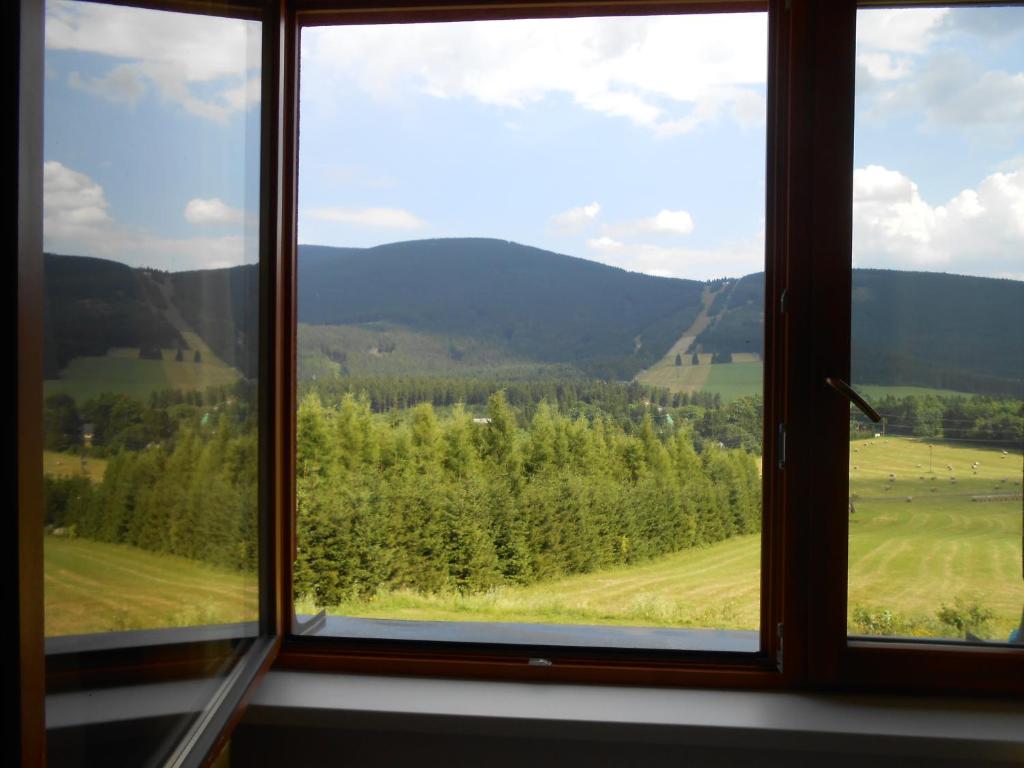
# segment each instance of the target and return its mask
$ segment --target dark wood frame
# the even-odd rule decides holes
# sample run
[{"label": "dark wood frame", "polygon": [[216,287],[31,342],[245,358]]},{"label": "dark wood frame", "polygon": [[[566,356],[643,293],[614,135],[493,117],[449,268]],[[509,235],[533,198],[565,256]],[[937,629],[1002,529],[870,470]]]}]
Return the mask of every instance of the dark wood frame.
[{"label": "dark wood frame", "polygon": [[[764,508],[762,550],[761,650],[758,654],[658,653],[613,649],[592,652],[585,649],[350,640],[324,637],[286,636],[276,664],[282,668],[479,677],[508,679],[757,688],[793,687],[800,684],[800,664],[783,665],[781,626],[790,648],[800,649],[804,623],[799,600],[785,600],[784,581],[795,583],[802,568],[791,553],[793,523],[785,520],[783,505],[790,473],[778,469],[775,425],[787,410],[783,389],[774,385],[765,401],[766,438],[763,465],[775,469],[764,473]],[[787,39],[789,20],[784,0],[728,0],[717,2],[678,0],[629,2],[502,2],[495,0],[441,4],[396,0],[372,3],[295,0],[295,40],[303,26],[344,23],[350,24],[614,15],[645,15],[718,12],[769,11],[770,34],[768,90],[769,115],[789,114],[786,102],[790,94],[779,75],[789,66]],[[777,311],[785,287],[787,232],[781,217],[786,208],[769,203],[766,244],[767,259],[765,383],[787,380],[782,362],[789,342]],[[790,147],[783,139],[784,122],[767,125],[768,171],[765,191],[787,190],[792,179],[775,169],[786,167]],[[285,109],[299,115],[297,72],[286,72],[292,96]],[[297,178],[297,148],[291,148],[284,174],[293,180],[288,187],[294,191]],[[288,220],[296,220],[295,197],[281,201]],[[549,667],[528,666],[528,659],[540,656],[553,662]],[[787,564],[786,570],[768,565]]]},{"label": "dark wood frame", "polygon": [[[760,655],[742,660],[705,654],[666,656],[561,649],[376,642],[286,636],[278,662],[282,668],[582,682],[963,693],[1010,695],[1024,691],[1024,652],[1011,648],[848,638],[846,628],[848,516],[821,514],[820,509],[845,510],[848,493],[848,446],[844,440],[822,441],[821,434],[846,435],[849,405],[824,384],[827,376],[849,377],[855,36],[857,7],[1014,4],[1003,0],[954,0],[942,4],[925,0],[771,0],[767,2],[659,2],[519,2],[483,0],[442,3],[413,0],[386,0],[374,3],[337,0],[293,0],[295,28],[327,24],[397,23],[514,18],[770,10],[768,155],[766,217],[766,372],[765,427],[764,484],[765,510],[762,555],[762,646]],[[537,654],[555,661],[551,667],[528,667],[526,660]],[[283,172],[294,180],[297,170],[294,146]],[[784,466],[779,462],[780,427],[786,432]],[[288,86],[297,95],[296,73],[287,71]],[[293,197],[284,206],[293,221],[296,214]],[[294,95],[287,107],[297,116],[298,102]]]},{"label": "dark wood frame", "polygon": [[18,214],[9,231],[17,233],[17,276],[8,285],[17,286],[15,327],[18,356],[17,426],[7,434],[18,514],[4,539],[17,551],[8,552],[10,604],[17,607],[20,652],[5,669],[5,719],[21,765],[43,765],[45,760],[44,692],[84,685],[110,685],[184,679],[232,670],[228,686],[221,688],[217,705],[186,730],[173,758],[181,766],[211,763],[241,717],[253,690],[275,659],[286,623],[288,595],[281,592],[284,557],[281,542],[286,541],[293,485],[289,482],[290,428],[294,408],[293,383],[281,358],[288,353],[292,302],[285,289],[291,261],[283,244],[289,236],[280,215],[283,119],[280,71],[286,54],[284,1],[272,0],[99,0],[111,4],[263,21],[260,211],[261,241],[259,516],[260,547],[258,635],[242,641],[181,640],[180,633],[169,632],[169,640],[144,647],[73,652],[44,658],[42,567],[42,314],[43,304],[42,243],[42,184],[43,0],[23,0],[10,4],[12,17],[5,26],[12,39],[6,49],[18,74],[17,159],[11,158],[9,182],[17,186]]},{"label": "dark wood frame", "polygon": [[21,0],[5,5],[4,30],[7,36],[3,54],[15,89],[15,108],[9,115],[11,134],[17,140],[6,147],[4,181],[18,203],[4,216],[16,251],[8,292],[8,327],[14,338],[18,372],[13,417],[5,434],[5,467],[10,500],[17,508],[4,517],[4,598],[17,635],[18,652],[4,655],[4,725],[11,751],[11,764],[36,765],[45,762],[44,702],[45,674],[43,653],[42,428],[42,263],[38,255],[42,248],[42,218],[43,108],[41,83],[44,76],[44,21],[42,0]]},{"label": "dark wood frame", "polygon": [[[846,434],[849,406],[824,384],[825,376],[849,377],[849,354],[855,23],[857,7],[932,5],[1010,5],[1003,0],[948,2],[825,0],[458,0],[454,2],[308,0],[104,0],[115,4],[263,19],[263,104],[261,168],[261,232],[260,507],[261,511],[260,634],[247,658],[247,674],[192,746],[187,762],[210,762],[228,738],[259,678],[276,659],[281,668],[454,676],[517,680],[788,689],[800,688],[1011,695],[1024,691],[1024,652],[1017,649],[848,638],[846,634],[847,515],[819,514],[820,509],[846,510],[848,447],[843,440],[821,441],[820,434]],[[292,569],[294,546],[296,216],[299,34],[302,26],[336,23],[398,23],[532,17],[769,11],[766,213],[765,450],[761,652],[749,656],[542,649],[552,667],[528,666],[536,648],[362,641],[300,637],[293,634]],[[18,150],[9,152],[8,183],[17,190],[18,287],[16,292],[18,373],[17,429],[7,437],[18,515],[8,535],[7,588],[18,619],[19,655],[5,666],[5,714],[22,765],[39,765],[44,758],[43,703],[41,509],[41,430],[33,414],[41,412],[41,148],[42,0],[18,0],[5,27],[14,39],[5,49],[18,73]],[[179,678],[200,662],[191,649],[166,647],[157,665],[132,663],[125,655],[98,661],[89,673]]]}]

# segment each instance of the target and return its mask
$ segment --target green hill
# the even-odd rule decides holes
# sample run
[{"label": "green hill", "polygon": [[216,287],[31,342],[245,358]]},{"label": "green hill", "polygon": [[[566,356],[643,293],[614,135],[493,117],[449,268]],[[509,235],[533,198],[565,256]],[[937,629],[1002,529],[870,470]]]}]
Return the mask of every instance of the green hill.
[{"label": "green hill", "polygon": [[[729,360],[752,364],[763,354],[763,273],[711,284],[707,321],[696,324],[705,283],[648,276],[505,241],[489,239],[436,239],[351,249],[302,244],[298,252],[299,357],[303,372],[313,375],[340,373],[476,375],[479,371],[512,366],[521,372],[535,370],[623,381],[654,365],[688,333],[695,335],[681,355],[685,367],[695,350],[727,368]],[[854,381],[860,384],[926,388],[1016,396],[1024,395],[1024,282],[932,273],[854,270]],[[133,347],[152,360],[156,350],[192,349],[188,334],[199,336],[218,358],[249,379],[257,374],[258,276],[256,265],[168,274],[89,257],[45,256],[47,295],[46,379],[54,379],[78,358],[101,359],[112,349]]]},{"label": "green hill", "polygon": [[513,357],[547,363],[571,363],[588,375],[608,379],[630,379],[638,371],[660,358],[697,316],[703,285],[696,281],[652,277],[501,240],[481,239],[438,239],[389,244],[363,250],[300,246],[299,254],[298,320],[311,325],[354,325],[383,322],[446,337],[473,337]]},{"label": "green hill", "polygon": [[[938,273],[856,269],[853,273],[853,382],[889,386],[910,386],[998,395],[1024,396],[1024,282]],[[694,340],[691,350],[714,354],[763,353],[763,272],[727,282],[709,311],[711,322]]]},{"label": "green hill", "polygon": [[157,284],[157,273],[129,267],[121,263],[95,258],[44,254],[45,308],[44,377],[51,380],[76,357],[106,355],[110,348],[183,349],[188,345],[165,315],[167,303]]}]

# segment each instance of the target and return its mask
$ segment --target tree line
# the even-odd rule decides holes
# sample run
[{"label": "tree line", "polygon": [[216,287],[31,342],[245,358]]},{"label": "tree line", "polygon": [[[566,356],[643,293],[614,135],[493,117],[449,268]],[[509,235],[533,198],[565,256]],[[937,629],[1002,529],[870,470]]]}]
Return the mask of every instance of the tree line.
[{"label": "tree line", "polygon": [[[1007,444],[1024,445],[1024,400],[995,398],[984,396],[941,396],[929,394],[902,397],[886,396],[876,403],[876,409],[884,416],[886,434],[950,440],[962,440],[991,444],[1003,447]],[[851,411],[852,434],[861,435],[874,432],[881,428],[869,423],[859,412]]]},{"label": "tree line", "polygon": [[129,544],[146,550],[173,554],[237,570],[255,570],[257,559],[257,435],[250,420],[240,420],[232,405],[213,413],[216,417],[183,423],[171,438],[138,450],[120,449],[110,457],[102,481],[96,485],[86,477],[59,478],[44,476],[45,521],[50,530],[107,542]]},{"label": "tree line", "polygon": [[490,395],[485,416],[475,418],[459,403],[440,419],[431,402],[423,402],[406,411],[375,415],[368,399],[345,393],[336,406],[325,405],[316,391],[306,394],[298,411],[296,596],[323,606],[370,595],[382,589],[404,588],[422,592],[485,590],[501,584],[522,584],[626,564],[760,529],[760,480],[756,462],[746,451],[708,446],[698,454],[689,428],[657,427],[648,413],[634,435],[606,416],[571,418],[544,400],[537,406],[527,427],[521,427],[505,392]]},{"label": "tree line", "polygon": [[[760,402],[744,398],[719,409],[690,405],[668,410],[647,400],[648,391],[638,386],[526,383],[511,392],[491,390],[477,416],[460,402],[435,408],[432,399],[447,391],[438,383],[401,394],[413,407],[376,412],[368,393],[306,391],[298,411],[296,593],[324,605],[389,588],[475,591],[502,584],[521,584],[628,563],[760,529],[760,479],[751,452],[760,448]],[[45,478],[47,526],[62,533],[179,555],[235,569],[256,568],[257,433],[254,385],[245,382],[202,392],[167,391],[155,394],[145,403],[123,395],[103,394],[78,406],[73,399],[58,395],[46,399],[47,447],[109,460],[100,483],[81,477]],[[93,433],[91,448],[81,447],[84,420]]]}]

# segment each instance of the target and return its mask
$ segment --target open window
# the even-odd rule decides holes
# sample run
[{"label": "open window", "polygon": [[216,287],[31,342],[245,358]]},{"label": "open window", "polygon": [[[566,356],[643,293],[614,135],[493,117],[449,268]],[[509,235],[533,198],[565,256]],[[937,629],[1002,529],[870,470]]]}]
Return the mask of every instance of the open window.
[{"label": "open window", "polygon": [[[272,333],[276,265],[271,209],[274,205],[265,147],[276,138],[276,43],[260,3],[115,4],[55,1],[21,4],[29,34],[22,32],[22,93],[42,96],[21,126],[37,153],[20,171],[36,183],[18,200],[40,241],[21,251],[19,323],[26,339],[18,369],[25,405],[36,422],[22,425],[33,438],[18,450],[25,484],[20,536],[42,543],[35,553],[36,648],[45,649],[45,751],[50,764],[197,765],[208,757],[257,675],[268,667],[278,643],[274,563],[276,519],[272,417],[276,397]],[[22,590],[33,585],[22,573]]]},{"label": "open window", "polygon": [[196,764],[212,756],[256,677],[275,657],[279,667],[590,682],[1020,693],[1021,570],[1020,119],[1020,4],[918,9],[820,0],[593,4],[261,2],[21,2],[12,35],[20,73],[16,181],[18,403],[10,436],[18,502],[6,559],[21,641],[12,706],[25,765],[43,756],[47,721],[53,763],[101,759],[119,742],[125,760]]},{"label": "open window", "polygon": [[297,295],[296,551],[294,577],[297,630],[306,637],[502,646],[551,661],[549,647],[676,655],[687,652],[762,655],[762,510],[764,438],[765,172],[769,15],[767,11],[674,14],[589,17],[337,24],[300,16]]}]

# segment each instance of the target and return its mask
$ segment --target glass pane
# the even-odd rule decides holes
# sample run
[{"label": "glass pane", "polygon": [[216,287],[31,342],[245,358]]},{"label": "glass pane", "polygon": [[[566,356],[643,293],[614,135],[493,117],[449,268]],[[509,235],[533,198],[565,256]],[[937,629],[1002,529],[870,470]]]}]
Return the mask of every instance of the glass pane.
[{"label": "glass pane", "polygon": [[303,31],[298,280],[298,538],[295,591],[301,630],[343,635],[494,642],[754,651],[758,648],[761,500],[766,14],[546,20],[312,28]]},{"label": "glass pane", "polygon": [[62,681],[50,691],[51,760],[59,764],[113,759],[101,750],[126,737],[97,714],[101,693],[75,682],[76,654],[113,656],[132,648],[132,663],[146,663],[145,646],[215,640],[204,670],[214,677],[181,683],[172,691],[136,698],[135,724],[145,721],[150,702],[161,725],[139,725],[131,737],[134,747],[119,758],[135,766],[160,756],[207,701],[243,640],[257,632],[257,375],[260,22],[52,0],[46,6],[44,218],[45,332],[45,624],[49,665]]},{"label": "glass pane", "polygon": [[1024,586],[1022,579],[1022,491],[1024,427],[1024,114],[1021,109],[1024,74],[1024,8],[862,10],[858,12],[853,272],[852,381],[884,417],[876,426],[852,409],[850,445],[849,632],[854,634],[1020,643]]}]

